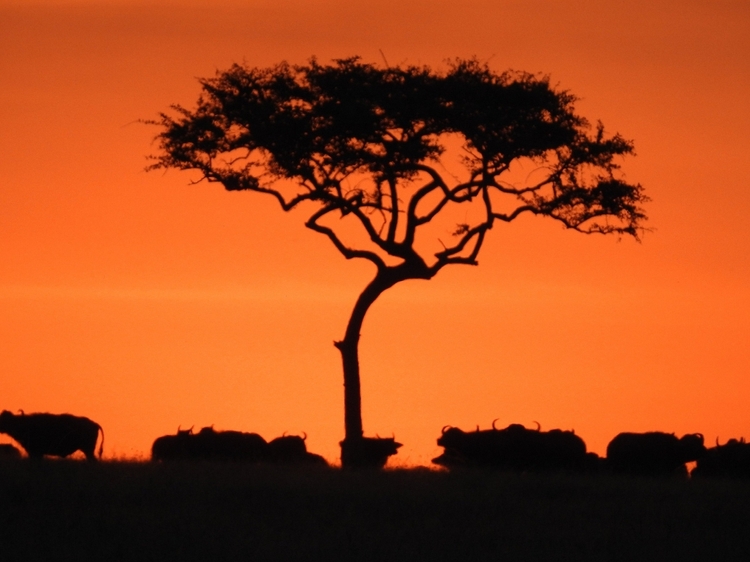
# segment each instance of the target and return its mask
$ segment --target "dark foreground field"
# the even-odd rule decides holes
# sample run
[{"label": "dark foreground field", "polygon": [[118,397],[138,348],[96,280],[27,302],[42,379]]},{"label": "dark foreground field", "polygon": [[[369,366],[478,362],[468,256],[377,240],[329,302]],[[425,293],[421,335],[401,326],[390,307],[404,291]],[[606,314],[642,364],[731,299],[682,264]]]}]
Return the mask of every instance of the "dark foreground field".
[{"label": "dark foreground field", "polygon": [[216,464],[153,465],[148,463],[102,462],[0,462],[0,560],[199,560],[203,561],[260,560],[370,560],[385,561],[454,560],[585,561],[750,560],[750,483],[727,481],[679,481],[555,475],[521,475],[474,472],[451,474],[421,470],[399,470],[376,473]]}]

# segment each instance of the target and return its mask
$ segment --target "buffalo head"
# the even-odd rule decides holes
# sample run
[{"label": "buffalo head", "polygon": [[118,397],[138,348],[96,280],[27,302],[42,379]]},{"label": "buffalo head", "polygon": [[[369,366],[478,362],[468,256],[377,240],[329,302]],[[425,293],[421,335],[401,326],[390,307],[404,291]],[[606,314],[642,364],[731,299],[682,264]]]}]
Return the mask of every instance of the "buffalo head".
[{"label": "buffalo head", "polygon": [[340,442],[342,453],[342,463],[344,467],[359,468],[382,468],[386,464],[388,457],[397,454],[397,449],[403,445],[396,442],[394,437],[388,438],[375,438],[361,437],[357,439],[345,440]]},{"label": "buffalo head", "polygon": [[694,434],[687,434],[679,439],[682,455],[686,462],[694,461],[701,457],[706,451],[704,444],[704,436],[698,432]]}]

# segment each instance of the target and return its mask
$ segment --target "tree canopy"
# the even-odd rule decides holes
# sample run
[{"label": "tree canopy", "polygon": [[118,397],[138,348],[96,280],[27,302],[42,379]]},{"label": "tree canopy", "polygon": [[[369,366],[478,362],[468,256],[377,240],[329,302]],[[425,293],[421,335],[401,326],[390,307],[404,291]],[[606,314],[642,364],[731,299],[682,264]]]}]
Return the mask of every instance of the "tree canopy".
[{"label": "tree canopy", "polygon": [[[305,65],[279,64],[265,69],[236,65],[200,82],[203,89],[194,110],[177,105],[153,122],[161,128],[157,138],[160,150],[151,167],[199,171],[199,179],[222,184],[229,191],[256,191],[276,198],[283,210],[307,208],[306,227],[326,236],[345,257],[369,260],[377,267],[376,275],[357,301],[343,341],[337,343],[343,357],[346,389],[346,441],[362,438],[357,350],[360,329],[367,309],[384,290],[405,279],[429,279],[448,264],[475,264],[486,234],[497,222],[510,223],[524,214],[547,216],[579,232],[641,236],[646,218],[642,205],[647,199],[641,186],[623,180],[619,158],[633,153],[633,144],[618,134],[607,134],[601,122],[593,126],[575,111],[576,97],[550,84],[548,77],[513,71],[498,73],[474,59],[452,61],[441,72],[426,66],[379,67],[354,57],[321,64],[313,58]],[[450,242],[426,253],[415,244],[418,232],[453,207],[471,206],[472,219],[454,223]],[[331,219],[352,217],[368,243],[360,246],[348,243]],[[460,175],[447,171],[443,161],[451,146],[460,146]]]}]

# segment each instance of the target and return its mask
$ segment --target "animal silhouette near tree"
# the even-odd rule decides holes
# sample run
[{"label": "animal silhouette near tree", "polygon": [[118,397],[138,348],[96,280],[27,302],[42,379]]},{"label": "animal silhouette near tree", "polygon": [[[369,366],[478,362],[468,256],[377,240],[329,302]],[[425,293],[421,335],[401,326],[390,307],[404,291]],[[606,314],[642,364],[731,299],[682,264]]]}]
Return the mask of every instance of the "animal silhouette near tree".
[{"label": "animal silhouette near tree", "polygon": [[[550,84],[549,77],[510,71],[499,73],[474,59],[451,61],[443,71],[424,66],[377,66],[353,57],[322,64],[312,58],[306,65],[279,64],[265,69],[238,64],[200,81],[202,91],[194,110],[177,105],[150,122],[161,128],[156,137],[159,150],[150,169],[197,170],[200,179],[222,184],[229,191],[252,191],[275,198],[283,211],[306,211],[306,227],[327,237],[345,258],[372,262],[376,273],[357,299],[342,339],[334,343],[342,357],[345,392],[345,436],[341,444],[343,466],[382,465],[395,450],[377,453],[378,440],[363,437],[358,348],[365,313],[384,291],[409,278],[429,280],[449,264],[475,265],[488,232],[496,225],[510,223],[525,215],[542,215],[583,233],[627,235],[639,239],[646,217],[642,204],[648,200],[641,186],[624,181],[618,159],[633,153],[633,144],[618,134],[607,134],[601,122],[593,126],[575,111],[575,96]],[[437,237],[438,245],[422,244],[427,231],[441,220],[450,222],[447,242]]]}]

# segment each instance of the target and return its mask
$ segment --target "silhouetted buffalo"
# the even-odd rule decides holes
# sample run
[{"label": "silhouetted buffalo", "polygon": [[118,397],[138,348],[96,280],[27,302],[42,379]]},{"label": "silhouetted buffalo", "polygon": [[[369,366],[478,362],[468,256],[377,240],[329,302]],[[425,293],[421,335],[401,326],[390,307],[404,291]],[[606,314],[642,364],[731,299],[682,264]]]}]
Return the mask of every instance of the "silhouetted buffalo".
[{"label": "silhouetted buffalo", "polygon": [[717,443],[716,447],[708,448],[704,454],[697,461],[697,465],[690,474],[694,477],[717,477],[740,478],[750,478],[750,443],[746,443],[743,437],[739,440],[731,439],[723,445]]},{"label": "silhouetted buffalo", "polygon": [[268,442],[267,453],[268,459],[280,462],[299,460],[307,454],[305,442],[306,437],[292,436],[284,436],[275,438]]},{"label": "silhouetted buffalo", "polygon": [[573,470],[584,470],[593,466],[595,455],[587,454],[585,442],[573,432],[556,429],[544,432],[539,427],[535,430],[530,430],[519,424],[512,424],[503,429],[497,429],[493,423],[492,429],[466,432],[458,428],[447,426],[443,428],[441,436],[436,443],[444,448],[444,453],[431,462],[450,468],[461,467],[488,467],[516,471]]},{"label": "silhouetted buffalo", "polygon": [[210,427],[204,427],[197,434],[189,430],[178,430],[177,434],[159,437],[154,442],[152,448],[152,460],[159,461],[188,460],[205,460],[318,464],[327,464],[323,458],[306,451],[305,438],[294,436],[283,436],[268,442],[258,434],[235,431],[217,431]]},{"label": "silhouetted buffalo", "polygon": [[0,461],[6,459],[17,459],[22,457],[21,453],[18,448],[17,448],[11,444],[0,444]]},{"label": "silhouetted buffalo", "polygon": [[164,436],[157,438],[152,445],[152,460],[217,460],[257,462],[265,460],[267,443],[261,436],[255,433],[247,433],[236,431],[216,431],[211,427],[204,427],[198,433],[194,433],[190,430],[178,430],[177,434]]},{"label": "silhouetted buffalo", "polygon": [[362,437],[357,439],[344,440],[339,443],[342,451],[342,465],[346,467],[359,468],[381,468],[385,466],[389,456],[395,455],[402,444],[395,442],[395,438],[374,438]]},{"label": "silhouetted buffalo", "polygon": [[318,464],[322,466],[328,464],[322,456],[307,452],[305,441],[307,436],[304,433],[305,437],[283,435],[268,442],[267,451],[267,457],[270,462],[293,464]]},{"label": "silhouetted buffalo", "polygon": [[606,462],[609,469],[613,472],[640,475],[664,476],[669,475],[687,476],[687,469],[685,463],[697,460],[704,455],[706,450],[702,434],[688,434],[679,439],[675,435],[661,432],[648,432],[644,433],[620,433],[608,444]]},{"label": "silhouetted buffalo", "polygon": [[102,436],[98,454],[101,459],[103,449],[104,435],[102,427],[95,422],[85,417],[80,417],[67,414],[59,414],[40,413],[15,415],[8,411],[3,411],[0,415],[0,432],[9,435],[25,449],[30,458],[40,458],[46,455],[52,456],[65,457],[77,451],[81,451],[89,461],[96,461],[95,451],[99,432]]}]

